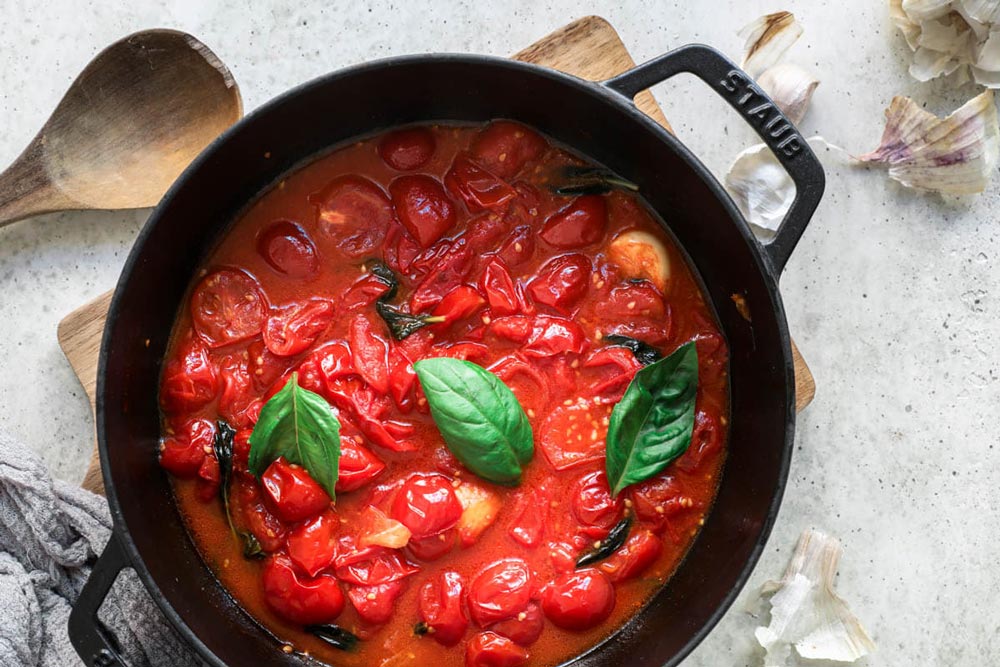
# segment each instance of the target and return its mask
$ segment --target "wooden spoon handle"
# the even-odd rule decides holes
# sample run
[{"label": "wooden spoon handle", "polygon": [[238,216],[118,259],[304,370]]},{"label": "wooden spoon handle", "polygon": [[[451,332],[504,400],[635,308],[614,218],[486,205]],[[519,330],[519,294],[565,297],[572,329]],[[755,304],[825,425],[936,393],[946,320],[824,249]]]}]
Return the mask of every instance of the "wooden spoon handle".
[{"label": "wooden spoon handle", "polygon": [[37,214],[72,208],[74,202],[53,185],[45,169],[44,148],[43,141],[36,139],[0,177],[0,227],[15,221]]}]

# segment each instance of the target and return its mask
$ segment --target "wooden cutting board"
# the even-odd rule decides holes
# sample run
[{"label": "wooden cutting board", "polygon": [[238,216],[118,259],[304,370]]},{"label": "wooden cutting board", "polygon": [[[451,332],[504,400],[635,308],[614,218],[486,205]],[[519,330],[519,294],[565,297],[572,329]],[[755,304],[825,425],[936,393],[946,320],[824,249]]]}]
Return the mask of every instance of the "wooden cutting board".
[{"label": "wooden cutting board", "polygon": [[[560,29],[514,55],[514,59],[551,67],[588,80],[604,80],[633,67],[635,63],[614,28],[604,18],[589,16],[578,20]],[[109,292],[71,313],[61,321],[58,330],[58,340],[94,407],[99,347],[111,296]],[[811,372],[793,343],[792,347],[795,363],[796,407],[800,411],[811,402],[815,393],[815,385]],[[650,92],[644,91],[634,98],[638,108],[669,129],[669,124]],[[96,446],[82,484],[84,488],[100,493],[104,490]]]}]

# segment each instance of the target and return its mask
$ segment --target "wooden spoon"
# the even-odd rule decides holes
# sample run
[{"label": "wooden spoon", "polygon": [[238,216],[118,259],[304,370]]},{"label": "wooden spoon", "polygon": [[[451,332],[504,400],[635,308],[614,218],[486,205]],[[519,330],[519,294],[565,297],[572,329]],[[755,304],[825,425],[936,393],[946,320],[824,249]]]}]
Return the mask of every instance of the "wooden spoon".
[{"label": "wooden spoon", "polygon": [[180,173],[211,141],[243,115],[240,91],[227,67],[204,44],[188,34],[171,30],[150,30],[132,34],[106,48],[93,59],[71,86],[43,128],[10,168],[0,175],[0,226],[39,213],[72,209],[121,209],[154,206]]}]

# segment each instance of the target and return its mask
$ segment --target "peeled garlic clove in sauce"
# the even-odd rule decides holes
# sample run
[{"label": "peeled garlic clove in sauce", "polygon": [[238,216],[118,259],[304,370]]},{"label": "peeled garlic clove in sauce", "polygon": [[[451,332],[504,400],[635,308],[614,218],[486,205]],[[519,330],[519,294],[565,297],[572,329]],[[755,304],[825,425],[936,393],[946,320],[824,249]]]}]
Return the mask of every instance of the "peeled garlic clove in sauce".
[{"label": "peeled garlic clove in sauce", "polygon": [[663,295],[667,291],[670,275],[670,263],[665,249],[659,240],[647,232],[636,230],[631,230],[618,235],[610,244],[607,252],[608,258],[618,266],[626,277],[631,278],[648,279]]},{"label": "peeled garlic clove in sauce", "polygon": [[822,532],[810,529],[803,532],[781,580],[765,583],[761,590],[761,595],[770,597],[770,624],[756,628],[755,637],[766,652],[765,667],[780,667],[786,665],[793,646],[798,655],[808,660],[829,660],[841,662],[853,662],[875,650],[874,643],[847,605],[834,591],[834,581],[842,550],[839,540]]},{"label": "peeled garlic clove in sauce", "polygon": [[994,171],[1000,151],[1000,130],[993,93],[988,90],[971,100],[944,119],[925,111],[909,98],[896,96],[886,111],[887,123],[878,149],[857,158],[862,162],[887,166],[890,177],[908,187],[920,190],[959,195],[980,193],[985,189]]},{"label": "peeled garlic clove in sauce", "polygon": [[738,35],[746,39],[742,67],[751,77],[757,78],[764,71],[776,64],[801,35],[803,31],[791,12],[781,11],[760,17],[740,30]]},{"label": "peeled garlic clove in sauce", "polygon": [[800,124],[807,110],[815,88],[819,85],[819,81],[800,66],[789,63],[780,63],[769,68],[758,78],[757,83],[763,89],[794,124]]}]

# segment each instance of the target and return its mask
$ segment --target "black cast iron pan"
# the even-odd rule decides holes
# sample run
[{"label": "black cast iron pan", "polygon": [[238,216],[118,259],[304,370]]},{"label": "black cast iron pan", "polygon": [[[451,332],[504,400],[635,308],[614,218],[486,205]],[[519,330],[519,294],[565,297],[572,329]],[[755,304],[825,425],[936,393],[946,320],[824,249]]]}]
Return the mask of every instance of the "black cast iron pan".
[{"label": "black cast iron pan", "polygon": [[[342,70],[296,88],[257,110],[220,137],[180,177],[146,223],[127,261],[112,302],[103,339],[97,389],[97,424],[103,473],[115,531],[70,617],[70,637],[88,666],[124,666],[112,634],[97,620],[96,612],[120,570],[133,567],[171,623],[208,665],[266,667],[299,663],[305,659],[279,651],[277,642],[234,603],[199,557],[174,506],[168,479],[156,461],[160,426],[157,395],[160,366],[183,295],[203,256],[244,206],[288,170],[342,142],[400,124],[431,121],[481,122],[496,118],[513,118],[536,128],[634,182],[684,248],[704,282],[731,348],[731,427],[729,453],[718,497],[700,536],[670,582],[621,631],[573,662],[578,667],[614,664],[644,666],[676,665],[707,634],[736,597],[759,557],[777,513],[788,471],[794,427],[794,376],[788,333],[777,278],[821,198],[824,186],[823,169],[801,136],[744,72],[719,53],[705,46],[686,46],[602,83],[586,82],[555,71],[510,60],[470,55],[433,55],[396,58]],[[695,74],[733,106],[775,153],[796,184],[797,197],[773,240],[761,246],[720,184],[684,146],[632,104],[634,94],[683,71]],[[742,293],[753,320],[743,319],[730,299]]]}]

